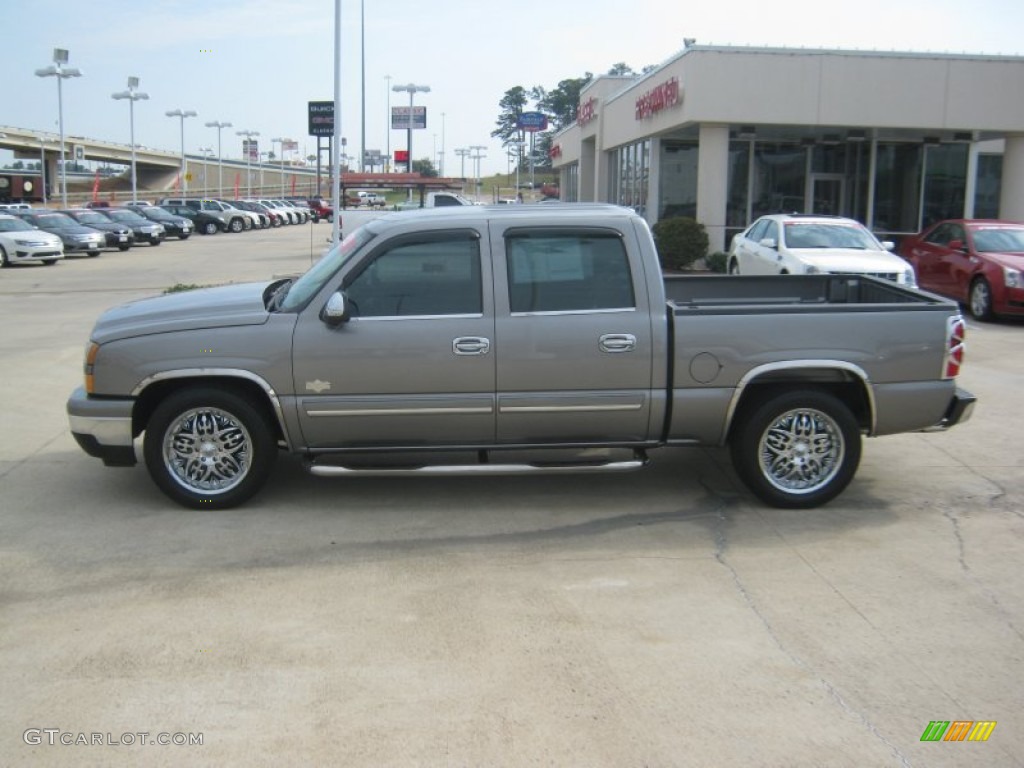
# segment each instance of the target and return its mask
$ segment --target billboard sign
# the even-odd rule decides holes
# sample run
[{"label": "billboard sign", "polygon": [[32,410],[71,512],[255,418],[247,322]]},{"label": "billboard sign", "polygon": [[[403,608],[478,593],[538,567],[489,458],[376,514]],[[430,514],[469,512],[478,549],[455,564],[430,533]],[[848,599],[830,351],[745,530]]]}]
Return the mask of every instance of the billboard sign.
[{"label": "billboard sign", "polygon": [[547,130],[548,126],[548,120],[546,115],[540,112],[525,112],[520,114],[517,120],[517,129],[528,132],[535,132]]},{"label": "billboard sign", "polygon": [[[422,106],[404,107],[397,106],[391,108],[391,126],[393,130],[421,129],[426,129],[426,107]],[[410,125],[410,112],[412,124]]]},{"label": "billboard sign", "polygon": [[310,136],[332,136],[334,131],[334,101],[310,101],[308,104],[308,131]]}]

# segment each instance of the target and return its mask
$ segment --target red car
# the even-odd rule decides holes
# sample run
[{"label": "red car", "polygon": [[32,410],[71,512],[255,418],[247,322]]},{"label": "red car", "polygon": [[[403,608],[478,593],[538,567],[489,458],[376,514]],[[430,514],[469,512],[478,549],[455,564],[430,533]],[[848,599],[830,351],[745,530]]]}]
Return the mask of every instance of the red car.
[{"label": "red car", "polygon": [[988,320],[1000,315],[1024,315],[1024,223],[994,220],[946,220],[938,223],[916,236],[903,240],[898,253],[914,266],[919,287],[951,298],[966,305],[971,315],[978,319]]}]

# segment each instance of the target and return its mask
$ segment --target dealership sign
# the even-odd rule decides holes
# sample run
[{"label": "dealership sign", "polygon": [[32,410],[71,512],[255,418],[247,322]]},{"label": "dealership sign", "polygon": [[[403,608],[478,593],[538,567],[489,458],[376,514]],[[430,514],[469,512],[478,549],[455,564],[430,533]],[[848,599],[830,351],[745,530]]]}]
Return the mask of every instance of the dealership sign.
[{"label": "dealership sign", "polygon": [[517,129],[522,131],[531,132],[535,132],[547,130],[548,126],[548,120],[546,115],[540,112],[525,112],[520,114],[517,120]]},{"label": "dealership sign", "polygon": [[582,127],[597,118],[597,99],[593,96],[585,102],[581,102],[578,106],[577,113],[577,123]]},{"label": "dealership sign", "polygon": [[[400,107],[396,106],[391,108],[391,126],[393,130],[426,129],[426,107],[422,106],[404,107]],[[410,113],[411,115],[411,126],[410,123]]]},{"label": "dealership sign", "polygon": [[675,76],[656,86],[639,97],[636,101],[635,118],[639,120],[651,117],[663,110],[680,104],[682,100],[679,82]]},{"label": "dealership sign", "polygon": [[308,103],[308,133],[312,136],[332,136],[334,131],[334,101],[312,101]]}]

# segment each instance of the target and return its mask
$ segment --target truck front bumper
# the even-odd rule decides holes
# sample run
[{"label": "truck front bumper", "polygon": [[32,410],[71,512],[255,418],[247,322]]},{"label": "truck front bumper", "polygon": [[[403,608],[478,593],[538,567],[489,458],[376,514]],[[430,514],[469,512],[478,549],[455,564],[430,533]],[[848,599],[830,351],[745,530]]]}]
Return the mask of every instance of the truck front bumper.
[{"label": "truck front bumper", "polygon": [[72,394],[67,403],[67,411],[72,435],[81,448],[89,455],[100,459],[108,466],[132,466],[136,464],[132,424],[132,412],[134,401],[130,399],[108,399],[90,398],[82,387],[78,387]]}]

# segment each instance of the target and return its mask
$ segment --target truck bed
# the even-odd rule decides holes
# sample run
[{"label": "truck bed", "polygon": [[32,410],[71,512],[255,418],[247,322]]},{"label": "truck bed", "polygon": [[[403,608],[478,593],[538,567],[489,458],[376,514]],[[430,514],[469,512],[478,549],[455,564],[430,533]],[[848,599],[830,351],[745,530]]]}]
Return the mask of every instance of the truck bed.
[{"label": "truck bed", "polygon": [[941,298],[902,287],[884,279],[858,275],[775,275],[769,276],[673,275],[664,277],[666,296],[671,307],[678,312],[719,308],[733,313],[748,308],[752,311],[765,312],[774,308],[781,311],[834,309],[839,311],[893,309],[893,305],[949,310],[951,303]]}]

